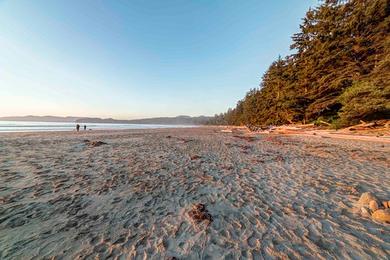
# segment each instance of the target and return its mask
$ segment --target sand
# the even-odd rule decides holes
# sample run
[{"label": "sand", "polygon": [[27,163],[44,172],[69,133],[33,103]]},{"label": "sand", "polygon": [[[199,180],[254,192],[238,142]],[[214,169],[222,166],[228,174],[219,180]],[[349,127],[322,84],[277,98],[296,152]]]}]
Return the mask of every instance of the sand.
[{"label": "sand", "polygon": [[[376,222],[355,213],[352,209],[362,192],[369,191],[382,198],[390,198],[390,144],[386,142],[329,138],[314,136],[256,134],[249,137],[236,131],[221,132],[221,128],[203,128],[146,130],[1,134],[0,139],[0,259],[73,259],[77,258],[98,259],[281,259],[289,258],[328,259],[388,259],[390,254],[390,225]],[[211,221],[196,222],[187,214],[197,202],[204,204]],[[92,141],[101,141],[107,144],[91,145]]]}]

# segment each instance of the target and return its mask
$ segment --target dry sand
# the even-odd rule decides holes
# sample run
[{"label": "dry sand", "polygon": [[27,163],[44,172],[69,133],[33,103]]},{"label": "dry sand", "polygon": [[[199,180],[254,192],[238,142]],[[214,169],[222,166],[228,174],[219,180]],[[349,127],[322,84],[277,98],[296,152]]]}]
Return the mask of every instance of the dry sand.
[{"label": "dry sand", "polygon": [[[363,191],[370,191],[383,198],[389,198],[390,176],[390,143],[302,136],[258,135],[248,138],[239,133],[224,133],[218,128],[143,130],[76,133],[65,132],[49,133],[17,133],[0,135],[0,259],[39,259],[43,258],[66,259],[82,258],[93,259],[141,259],[145,258],[162,259],[176,258],[195,259],[236,259],[240,258],[259,259],[309,258],[314,259],[388,259],[390,254],[390,225],[378,223],[353,213],[352,207]],[[197,224],[187,214],[194,203],[204,203],[213,221]],[[83,139],[108,143],[95,147]]]}]

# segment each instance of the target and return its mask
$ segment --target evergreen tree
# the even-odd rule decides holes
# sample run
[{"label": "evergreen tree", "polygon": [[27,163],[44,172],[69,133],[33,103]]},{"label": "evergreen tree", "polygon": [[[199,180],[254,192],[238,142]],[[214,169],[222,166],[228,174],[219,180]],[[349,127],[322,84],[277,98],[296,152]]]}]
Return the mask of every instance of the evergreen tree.
[{"label": "evergreen tree", "polygon": [[225,123],[240,125],[263,125],[313,121],[319,118],[327,120],[338,120],[343,126],[355,123],[362,119],[367,120],[382,118],[390,118],[390,17],[390,0],[325,0],[319,6],[308,11],[300,27],[300,32],[293,35],[291,48],[295,51],[294,55],[284,58],[279,57],[269,68],[265,73],[258,89],[253,89],[248,92],[244,99],[238,102],[236,108],[229,111],[223,115]]}]

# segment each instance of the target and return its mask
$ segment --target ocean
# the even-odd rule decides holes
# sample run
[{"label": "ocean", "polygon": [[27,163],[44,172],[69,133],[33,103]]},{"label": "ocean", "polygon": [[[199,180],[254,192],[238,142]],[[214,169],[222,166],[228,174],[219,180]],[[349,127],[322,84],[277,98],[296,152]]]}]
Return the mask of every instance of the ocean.
[{"label": "ocean", "polygon": [[[64,122],[39,122],[17,121],[0,121],[0,132],[26,132],[49,131],[76,131],[76,123]],[[195,127],[190,125],[168,125],[146,124],[117,124],[95,123],[88,123],[84,124],[79,122],[80,126],[80,131],[84,131],[82,126],[86,125],[88,130],[113,130],[136,129],[150,129],[180,127],[178,128],[191,127]]]}]

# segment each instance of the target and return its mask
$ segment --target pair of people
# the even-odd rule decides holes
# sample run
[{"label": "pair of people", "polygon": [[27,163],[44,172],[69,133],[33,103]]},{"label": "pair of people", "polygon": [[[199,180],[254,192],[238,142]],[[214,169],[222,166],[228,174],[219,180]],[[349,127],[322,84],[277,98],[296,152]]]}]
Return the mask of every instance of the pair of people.
[{"label": "pair of people", "polygon": [[[80,125],[78,124],[76,124],[76,127],[77,133],[80,129]],[[85,125],[83,127],[85,131],[87,128],[87,126]]]}]

